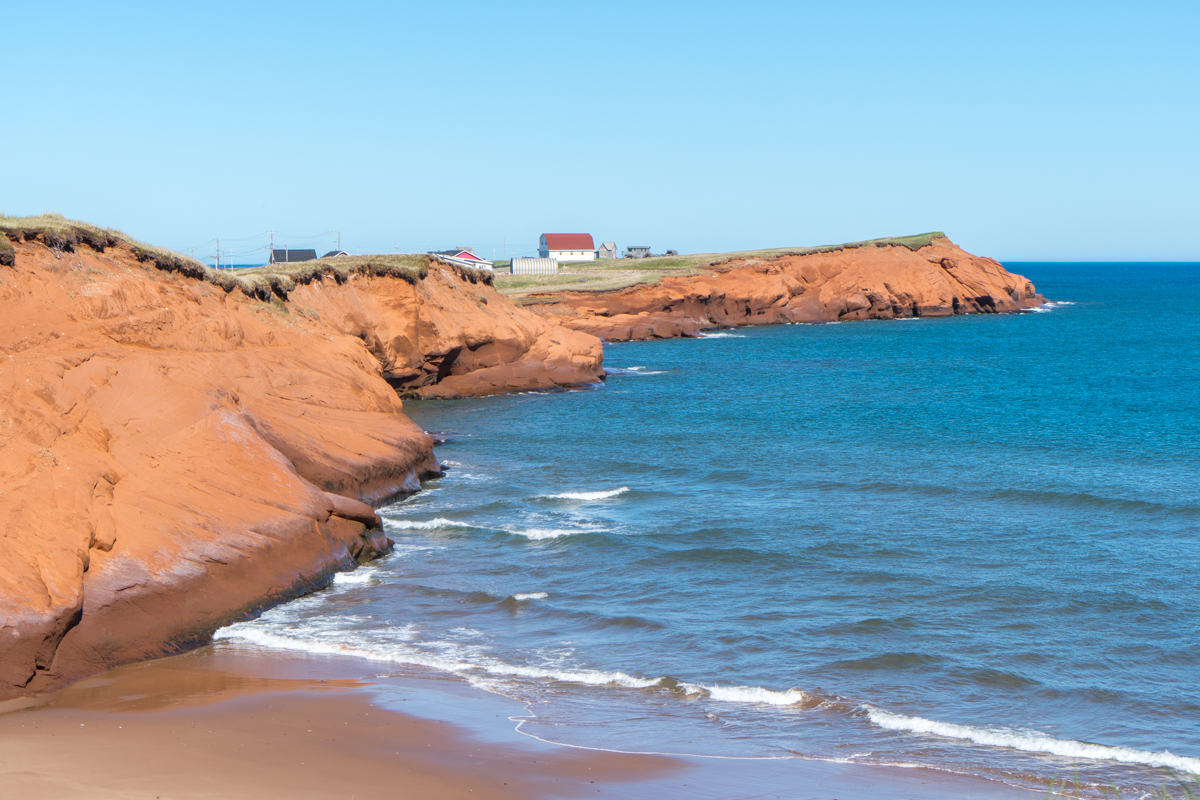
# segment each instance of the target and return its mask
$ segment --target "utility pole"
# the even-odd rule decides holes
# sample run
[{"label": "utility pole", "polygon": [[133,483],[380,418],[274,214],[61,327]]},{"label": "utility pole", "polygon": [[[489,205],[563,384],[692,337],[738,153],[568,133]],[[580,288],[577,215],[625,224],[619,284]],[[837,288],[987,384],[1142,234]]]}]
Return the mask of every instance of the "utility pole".
[{"label": "utility pole", "polygon": [[342,248],[341,247],[340,230],[339,232],[335,232],[337,235],[337,250],[340,252]]},{"label": "utility pole", "polygon": [[220,242],[218,237],[216,240],[216,267],[219,271],[220,267]]},{"label": "utility pole", "polygon": [[275,231],[268,231],[270,238],[269,263],[274,263],[274,251],[273,238],[276,233]]}]

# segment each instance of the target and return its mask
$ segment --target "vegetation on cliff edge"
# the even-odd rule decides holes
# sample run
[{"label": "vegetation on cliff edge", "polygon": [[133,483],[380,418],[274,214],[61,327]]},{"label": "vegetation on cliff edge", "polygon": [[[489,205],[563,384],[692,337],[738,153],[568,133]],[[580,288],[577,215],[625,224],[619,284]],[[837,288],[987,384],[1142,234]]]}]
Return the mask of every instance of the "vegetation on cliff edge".
[{"label": "vegetation on cliff edge", "polygon": [[[498,275],[496,281],[497,288],[503,293],[518,298],[532,295],[566,291],[611,291],[643,283],[656,283],[667,276],[686,276],[736,261],[772,259],[785,256],[806,255],[864,248],[902,246],[914,251],[927,246],[937,239],[946,238],[944,232],[929,232],[910,236],[884,238],[848,243],[800,248],[781,248],[721,253],[708,253],[629,259],[600,260],[585,262],[562,262],[558,275]],[[537,302],[532,296],[527,302]]]},{"label": "vegetation on cliff edge", "polygon": [[[16,263],[12,241],[37,241],[52,249],[70,252],[82,244],[97,252],[123,245],[129,248],[138,261],[163,271],[179,273],[220,286],[227,292],[238,290],[249,296],[264,300],[274,297],[286,300],[289,292],[298,285],[329,277],[341,285],[353,275],[396,277],[414,283],[427,275],[431,257],[424,255],[382,255],[344,256],[290,264],[274,264],[255,268],[220,270],[212,268],[195,259],[173,251],[143,243],[120,231],[71,220],[53,212],[31,217],[0,217],[0,264],[12,266]],[[444,262],[444,266],[465,280],[492,284],[492,273],[482,270],[475,270]]]}]

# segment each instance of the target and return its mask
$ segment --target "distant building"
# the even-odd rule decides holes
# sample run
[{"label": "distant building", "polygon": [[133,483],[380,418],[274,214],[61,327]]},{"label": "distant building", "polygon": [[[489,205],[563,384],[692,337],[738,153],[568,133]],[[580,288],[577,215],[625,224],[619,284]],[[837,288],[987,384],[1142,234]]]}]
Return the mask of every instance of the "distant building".
[{"label": "distant building", "polygon": [[597,257],[600,259],[617,259],[617,249],[614,242],[603,242],[598,251]]},{"label": "distant building", "polygon": [[287,247],[281,249],[274,249],[271,254],[270,263],[274,264],[283,263],[295,263],[307,261],[316,260],[317,257],[315,249],[291,249]]},{"label": "distant building", "polygon": [[665,253],[666,256],[678,256],[678,251],[673,249],[668,249]]},{"label": "distant building", "polygon": [[344,256],[348,255],[345,251],[339,250],[334,250],[328,252],[321,257],[322,259],[326,258],[330,258]]},{"label": "distant building", "polygon": [[628,246],[626,250],[626,258],[647,258],[650,254],[651,246]]},{"label": "distant building", "polygon": [[487,260],[479,257],[469,248],[455,248],[455,249],[440,251],[430,251],[429,255],[436,255],[450,262],[463,266],[493,270],[494,266],[493,262]]},{"label": "distant building", "polygon": [[558,261],[588,261],[595,260],[596,254],[594,243],[591,234],[541,234],[538,251],[540,257],[554,259]]},{"label": "distant building", "polygon": [[517,257],[512,260],[512,274],[516,275],[521,274],[558,274],[558,264],[557,260],[550,258]]}]

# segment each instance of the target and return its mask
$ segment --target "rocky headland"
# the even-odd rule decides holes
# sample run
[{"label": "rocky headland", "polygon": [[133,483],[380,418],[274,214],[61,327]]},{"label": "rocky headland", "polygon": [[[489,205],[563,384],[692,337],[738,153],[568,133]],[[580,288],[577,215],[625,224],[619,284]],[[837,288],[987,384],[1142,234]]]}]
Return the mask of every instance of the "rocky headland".
[{"label": "rocky headland", "polygon": [[0,697],[41,692],[121,663],[176,652],[209,640],[215,628],[329,583],[333,574],[387,551],[391,546],[373,509],[441,471],[430,437],[404,415],[402,397],[445,398],[594,384],[604,378],[601,341],[687,336],[718,326],[1016,311],[1043,302],[1030,282],[991,260],[969,255],[940,235],[907,244],[871,244],[709,262],[693,274],[608,292],[539,293],[520,306],[494,289],[492,276],[419,256],[325,259],[294,270],[219,273],[182,256],[142,245],[122,235],[53,217],[25,226],[0,223],[0,526]]},{"label": "rocky headland", "polygon": [[817,323],[853,320],[948,316],[961,314],[1015,312],[1046,302],[1028,279],[1009,272],[993,259],[971,255],[939,233],[896,240],[880,240],[766,256],[754,255],[715,260],[690,275],[663,277],[659,282],[638,284],[613,291],[589,292],[528,293],[523,299],[527,308],[559,324],[611,341],[695,336],[710,328],[783,323]]},{"label": "rocky headland", "polygon": [[0,696],[37,692],[126,661],[172,653],[207,640],[216,627],[327,583],[333,575],[390,548],[372,506],[419,487],[419,479],[441,471],[430,438],[403,414],[401,396],[452,397],[595,383],[603,377],[601,345],[597,338],[549,323],[496,293],[487,276],[423,260],[412,269],[358,264],[233,283],[196,263],[90,228],[54,224],[0,235],[0,578]]}]

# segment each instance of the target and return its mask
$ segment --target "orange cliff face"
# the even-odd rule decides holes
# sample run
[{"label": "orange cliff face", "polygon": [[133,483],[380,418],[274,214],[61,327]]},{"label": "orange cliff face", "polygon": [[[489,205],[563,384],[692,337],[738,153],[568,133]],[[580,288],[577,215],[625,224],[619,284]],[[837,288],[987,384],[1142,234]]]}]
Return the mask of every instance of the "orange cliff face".
[{"label": "orange cliff face", "polygon": [[0,696],[42,691],[118,663],[176,651],[207,640],[214,628],[317,586],[389,546],[369,505],[419,488],[419,478],[441,471],[429,437],[403,414],[397,390],[423,397],[446,397],[591,383],[603,377],[601,344],[591,335],[565,329],[517,307],[489,286],[433,264],[424,279],[353,276],[348,281],[318,280],[294,290],[287,301],[262,302],[199,280],[142,266],[125,246],[63,253],[35,241],[15,244],[15,265],[0,266],[0,651]]},{"label": "orange cliff face", "polygon": [[612,341],[693,336],[707,328],[790,322],[817,322],[1018,311],[1045,302],[1026,278],[1010,273],[994,260],[971,255],[942,236],[916,251],[902,245],[856,247],[804,255],[788,255],[767,259],[737,259],[713,266],[697,275],[664,278],[659,284],[635,286],[613,292],[580,292],[535,296],[527,308],[559,324]]}]

